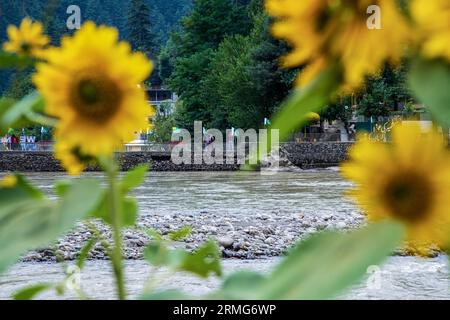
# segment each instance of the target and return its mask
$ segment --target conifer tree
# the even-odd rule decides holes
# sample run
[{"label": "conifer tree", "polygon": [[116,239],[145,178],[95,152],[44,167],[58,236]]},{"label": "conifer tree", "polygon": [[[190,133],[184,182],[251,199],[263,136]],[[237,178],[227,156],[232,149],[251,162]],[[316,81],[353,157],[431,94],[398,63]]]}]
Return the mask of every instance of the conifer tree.
[{"label": "conifer tree", "polygon": [[132,45],[134,50],[138,50],[143,52],[149,55],[153,55],[156,50],[155,37],[152,31],[152,25],[150,19],[150,9],[143,0],[132,0],[127,19],[126,27],[127,29],[127,39]]},{"label": "conifer tree", "polygon": [[155,36],[152,31],[152,25],[150,19],[150,10],[144,0],[132,0],[127,19],[126,27],[127,29],[127,39],[132,45],[134,50],[140,51],[147,55],[155,64],[153,72],[150,81],[152,85],[160,85],[161,81],[159,77],[159,73],[156,64],[156,60],[158,48],[157,48]]},{"label": "conifer tree", "polygon": [[204,85],[209,72],[209,65],[219,45],[226,37],[238,34],[247,34],[250,30],[251,22],[244,7],[229,0],[196,0],[191,13],[183,19],[181,30],[172,36],[176,49],[176,59],[173,72],[167,82],[171,88],[177,92],[183,102],[183,107],[178,109],[177,125],[184,128],[192,129],[195,120],[203,121],[206,125],[210,125],[213,116],[207,102],[208,89]]}]

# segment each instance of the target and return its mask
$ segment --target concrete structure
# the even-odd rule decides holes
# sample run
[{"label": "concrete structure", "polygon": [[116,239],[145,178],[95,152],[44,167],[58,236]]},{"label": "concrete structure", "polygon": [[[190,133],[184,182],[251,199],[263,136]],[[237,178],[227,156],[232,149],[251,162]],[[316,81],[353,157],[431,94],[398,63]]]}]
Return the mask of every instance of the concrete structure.
[{"label": "concrete structure", "polygon": [[145,90],[149,99],[149,103],[156,107],[159,107],[162,103],[167,102],[170,106],[172,111],[173,110],[174,110],[178,97],[175,93],[163,87],[152,87]]}]

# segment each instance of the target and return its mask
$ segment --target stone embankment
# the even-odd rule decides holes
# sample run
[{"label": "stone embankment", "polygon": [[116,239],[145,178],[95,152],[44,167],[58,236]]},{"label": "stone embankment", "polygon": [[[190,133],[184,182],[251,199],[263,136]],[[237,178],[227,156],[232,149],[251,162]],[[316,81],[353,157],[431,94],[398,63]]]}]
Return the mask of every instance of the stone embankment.
[{"label": "stone embankment", "polygon": [[[321,143],[291,143],[283,144],[280,151],[280,158],[285,161],[280,161],[280,166],[293,165],[305,169],[329,167],[336,166],[347,158],[348,149],[353,143],[326,142]],[[148,163],[153,171],[233,171],[237,170],[241,167],[236,164],[185,164],[177,165],[172,162],[170,153],[164,152],[128,152],[117,154],[123,170],[126,171],[135,166],[144,163]],[[14,171],[21,172],[59,172],[64,170],[60,164],[53,156],[51,152],[33,152],[11,151],[2,151],[0,154],[0,172]],[[97,171],[99,168],[91,167],[88,171]]]}]

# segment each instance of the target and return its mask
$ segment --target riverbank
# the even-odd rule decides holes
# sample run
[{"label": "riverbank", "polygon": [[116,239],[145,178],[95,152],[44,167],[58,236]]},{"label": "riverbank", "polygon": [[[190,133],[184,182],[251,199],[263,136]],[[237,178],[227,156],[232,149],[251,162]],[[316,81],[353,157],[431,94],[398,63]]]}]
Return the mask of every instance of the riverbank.
[{"label": "riverbank", "polygon": [[[236,173],[232,172],[151,172],[147,175],[143,184],[132,193],[138,199],[140,215],[137,228],[127,230],[124,234],[125,247],[124,254],[125,258],[133,260],[142,259],[142,253],[149,240],[144,229],[153,228],[166,234],[187,225],[192,226],[192,235],[182,242],[174,244],[192,251],[211,237],[222,244],[222,254],[224,258],[253,259],[280,256],[297,241],[322,230],[347,230],[364,225],[365,219],[358,208],[344,195],[352,185],[347,181],[342,179],[337,168],[323,170],[299,170],[292,172],[282,172],[272,175],[265,175],[255,172]],[[74,260],[91,233],[85,226],[81,225],[54,245],[59,255],[68,260]],[[47,195],[54,198],[54,182],[68,177],[58,173],[30,173],[26,175],[34,185],[40,186]],[[44,249],[24,256],[25,261],[55,261],[54,250]],[[96,260],[107,259],[101,246],[97,245],[89,258]],[[110,230],[102,224],[97,223],[97,228],[106,238],[110,238]],[[85,175],[101,179],[105,178],[101,173],[89,173]]]},{"label": "riverbank", "polygon": [[[326,230],[348,230],[364,224],[364,217],[357,213],[342,217],[330,215],[312,217],[300,213],[295,215],[289,214],[264,214],[248,215],[232,214],[222,215],[205,212],[195,214],[157,215],[140,217],[137,229],[129,229],[124,232],[124,257],[129,260],[136,260],[143,259],[143,252],[150,239],[144,231],[151,228],[158,230],[164,235],[177,230],[184,226],[188,225],[192,227],[192,233],[185,241],[175,242],[173,246],[194,250],[210,238],[216,240],[220,246],[223,258],[254,259],[281,256],[294,244],[299,240],[319,231]],[[53,247],[32,252],[26,255],[22,260],[29,262],[55,261],[55,253],[66,260],[75,260],[83,245],[92,235],[91,231],[84,225],[79,225],[76,230],[56,243]],[[107,258],[101,245],[97,244],[92,251],[89,258],[95,260],[102,260]],[[98,222],[94,222],[96,227],[106,239],[111,240],[110,229]]]},{"label": "riverbank", "polygon": [[[348,150],[352,145],[352,143],[329,142],[319,142],[317,143],[289,143],[283,144],[280,148],[280,152],[279,163],[280,167],[295,166],[304,169],[335,167],[347,159]],[[148,164],[152,171],[158,172],[197,171],[236,171],[242,167],[235,163],[227,163],[225,158],[222,164],[174,164],[171,160],[171,152],[125,152],[123,153],[117,153],[117,157],[123,171],[127,171],[140,164]],[[54,158],[51,152],[6,151],[0,151],[0,172],[62,172],[64,170],[58,161]],[[99,171],[99,167],[91,166],[86,171]]]},{"label": "riverbank", "polygon": [[[261,259],[282,256],[298,241],[318,232],[326,230],[335,230],[346,231],[364,225],[365,221],[364,217],[356,212],[344,218],[333,215],[327,215],[320,217],[311,217],[301,214],[294,215],[282,214],[273,215],[257,214],[253,216],[233,214],[221,215],[204,212],[194,215],[158,215],[141,217],[136,228],[126,230],[123,234],[124,240],[124,258],[128,260],[142,260],[144,250],[151,239],[147,236],[146,229],[157,229],[162,235],[166,235],[188,225],[192,227],[192,234],[184,240],[172,243],[174,247],[186,249],[192,251],[196,249],[209,239],[215,240],[219,244],[223,259],[230,258],[245,260]],[[91,229],[81,223],[75,231],[57,242],[54,246],[29,253],[23,258],[23,262],[51,262],[56,260],[55,255],[69,261],[76,259],[85,242],[92,236]],[[92,260],[105,260],[107,257],[101,244],[97,244],[88,257]],[[111,233],[109,228],[99,222],[93,222],[95,226],[107,241],[111,242]],[[405,252],[398,250],[394,255],[409,255]],[[429,256],[438,256],[437,251]]]}]

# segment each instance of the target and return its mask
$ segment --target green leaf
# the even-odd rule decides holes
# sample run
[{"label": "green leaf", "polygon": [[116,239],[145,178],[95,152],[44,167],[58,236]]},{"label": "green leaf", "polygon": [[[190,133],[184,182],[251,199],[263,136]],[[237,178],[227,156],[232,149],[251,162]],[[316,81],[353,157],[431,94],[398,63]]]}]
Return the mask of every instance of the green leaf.
[{"label": "green leaf", "polygon": [[162,242],[151,242],[146,248],[144,252],[144,256],[146,260],[155,266],[164,266],[168,264],[168,260],[169,250],[164,246]]},{"label": "green leaf", "polygon": [[[36,124],[48,127],[56,127],[58,123],[58,119],[44,114],[44,113],[33,110],[34,111],[30,111],[25,114],[26,120],[27,121]],[[45,107],[44,103],[40,103],[37,105],[32,109],[40,109]]]},{"label": "green leaf", "polygon": [[145,176],[148,170],[148,165],[140,165],[129,171],[124,175],[124,176],[121,183],[123,192],[126,193],[130,192],[133,189],[139,186],[144,182]]},{"label": "green leaf", "polygon": [[179,271],[183,271],[192,273],[204,278],[207,278],[211,273],[221,277],[222,271],[220,261],[220,251],[217,245],[214,241],[208,241],[195,252],[191,253],[183,250],[170,250],[165,246],[163,242],[153,242],[148,245],[144,253],[145,259],[153,265],[156,266],[166,266]]},{"label": "green leaf", "polygon": [[155,266],[163,266],[167,265],[169,252],[167,248],[161,243],[163,242],[151,242],[146,248],[144,252],[144,256],[146,260]]},{"label": "green leaf", "polygon": [[[323,71],[309,84],[303,88],[294,92],[281,106],[278,112],[275,116],[273,123],[267,132],[267,152],[270,153],[272,149],[272,138],[273,130],[278,130],[279,138],[280,143],[286,141],[297,130],[308,123],[309,113],[314,112],[319,112],[325,108],[335,96],[341,84],[341,72],[339,64],[333,64]],[[248,163],[241,166],[241,171],[254,171],[259,166],[257,165],[264,155],[257,152],[255,154],[251,154]]]},{"label": "green leaf", "polygon": [[9,98],[0,98],[0,119],[3,118],[3,114],[7,112],[17,101],[13,99]]},{"label": "green leaf", "polygon": [[157,230],[153,228],[150,228],[146,230],[146,234],[152,239],[158,241],[162,241],[163,239],[163,238],[160,232]]},{"label": "green leaf", "polygon": [[31,300],[36,296],[42,292],[46,290],[52,289],[54,287],[52,284],[42,283],[43,284],[39,284],[27,287],[16,292],[11,297],[15,300]]},{"label": "green leaf", "polygon": [[93,238],[88,240],[81,250],[76,262],[76,264],[79,269],[83,269],[85,262],[90,252],[98,241],[96,238]]},{"label": "green leaf", "polygon": [[17,207],[10,206],[9,210],[2,212],[2,216],[0,222],[0,273],[4,272],[10,265],[14,264],[21,254],[29,250],[48,244],[56,238],[54,223],[54,219],[56,218],[54,205],[50,202],[45,200],[40,201],[31,200],[18,202]]},{"label": "green leaf", "polygon": [[177,290],[166,290],[166,291],[151,293],[144,293],[138,297],[138,300],[192,300],[192,298]]},{"label": "green leaf", "polygon": [[0,50],[0,68],[19,68],[30,67],[34,65],[35,61],[32,59],[28,57],[24,56],[20,56]]},{"label": "green leaf", "polygon": [[366,273],[369,266],[379,264],[400,245],[405,233],[404,226],[393,222],[382,222],[345,234],[335,233],[325,233],[314,236],[294,248],[287,258],[279,265],[268,279],[260,288],[256,297],[258,299],[294,300],[307,299],[323,299],[332,298],[343,290],[362,278]]},{"label": "green leaf", "polygon": [[98,205],[90,214],[91,217],[96,218],[102,219],[105,223],[110,224],[112,223],[109,211],[108,192],[104,191],[101,197],[101,199]]},{"label": "green leaf", "polygon": [[[121,195],[122,207],[122,217],[121,221],[122,223],[122,227],[125,226],[131,227],[136,225],[136,222],[138,214],[138,207],[136,199],[131,198]],[[112,224],[111,217],[109,210],[109,194],[103,190],[101,200],[98,205],[90,214],[89,216],[101,219],[108,224]]]},{"label": "green leaf", "polygon": [[[26,116],[30,112],[35,109],[41,110],[43,107],[44,101],[41,95],[37,92],[33,92],[28,95],[18,102],[10,106],[9,106],[7,110],[3,110],[0,120],[0,129],[6,130],[9,128],[22,127],[28,123],[29,121]],[[6,106],[2,106],[3,109]]]},{"label": "green leaf", "polygon": [[222,271],[220,260],[221,256],[219,247],[217,245],[214,241],[210,240],[202,246],[195,252],[186,256],[183,260],[179,268],[182,271],[187,271],[195,274],[206,279],[211,273],[221,277]]},{"label": "green leaf", "polygon": [[[42,192],[30,184],[23,176],[19,174],[15,174],[17,181],[16,186],[9,188],[0,188],[0,212],[5,205],[17,203],[19,201],[36,199],[37,200],[41,200],[45,198]],[[0,217],[1,219],[1,212]]]},{"label": "green leaf", "polygon": [[0,247],[0,273],[4,272],[10,265],[14,264],[19,257],[25,252],[48,245],[69,230],[80,220],[88,215],[98,203],[101,191],[99,182],[95,180],[79,180],[75,182],[58,202],[48,200],[23,180],[13,190],[17,190],[14,201],[4,199],[5,193],[3,189],[0,195]]},{"label": "green leaf", "polygon": [[[122,209],[121,226],[132,227],[136,225],[138,214],[138,204],[135,198],[127,197],[127,194],[133,189],[141,184],[144,180],[148,167],[145,165],[141,165],[126,173],[121,182],[120,194],[122,205]],[[109,210],[110,203],[109,202],[109,192],[103,192],[102,200],[99,205],[91,214],[91,216],[102,219],[105,223],[112,224],[111,217]]]},{"label": "green leaf", "polygon": [[138,207],[137,200],[133,198],[125,198],[124,197],[122,206],[123,214],[122,225],[125,226],[135,226],[137,222],[138,212]]},{"label": "green leaf", "polygon": [[170,240],[175,241],[180,241],[190,236],[192,232],[192,226],[187,225],[174,232],[169,233],[168,237],[169,237]]},{"label": "green leaf", "polygon": [[71,186],[62,199],[59,209],[61,218],[60,225],[63,229],[71,228],[75,222],[84,218],[97,206],[101,198],[102,192],[103,191],[98,180],[90,179],[80,179]]},{"label": "green leaf", "polygon": [[[306,87],[293,93],[286,103],[281,106],[280,110],[276,116],[270,129],[278,129],[279,133],[280,142],[286,141],[295,130],[307,123],[309,112],[319,112],[330,102],[340,85],[339,68],[337,65],[333,65],[324,71]],[[268,140],[270,143],[270,136]],[[270,135],[270,130],[268,131]]]},{"label": "green leaf", "polygon": [[220,291],[214,295],[213,294],[213,299],[228,300],[250,300],[255,299],[262,285],[266,281],[265,277],[258,273],[247,271],[239,271],[229,276],[224,282]]},{"label": "green leaf", "polygon": [[63,197],[70,188],[72,184],[72,181],[68,180],[60,180],[62,181],[58,181],[54,184],[54,188],[56,195],[58,195],[59,197]]},{"label": "green leaf", "polygon": [[151,242],[147,247],[144,252],[144,256],[146,260],[155,266],[166,266],[176,270],[180,269],[183,262],[189,254],[188,252],[181,250],[169,250],[163,242]]},{"label": "green leaf", "polygon": [[412,65],[409,82],[410,82],[410,86],[419,100],[427,106],[434,117],[436,119],[446,128],[450,127],[450,65],[444,61],[436,60],[432,60],[432,61],[417,59]]}]

